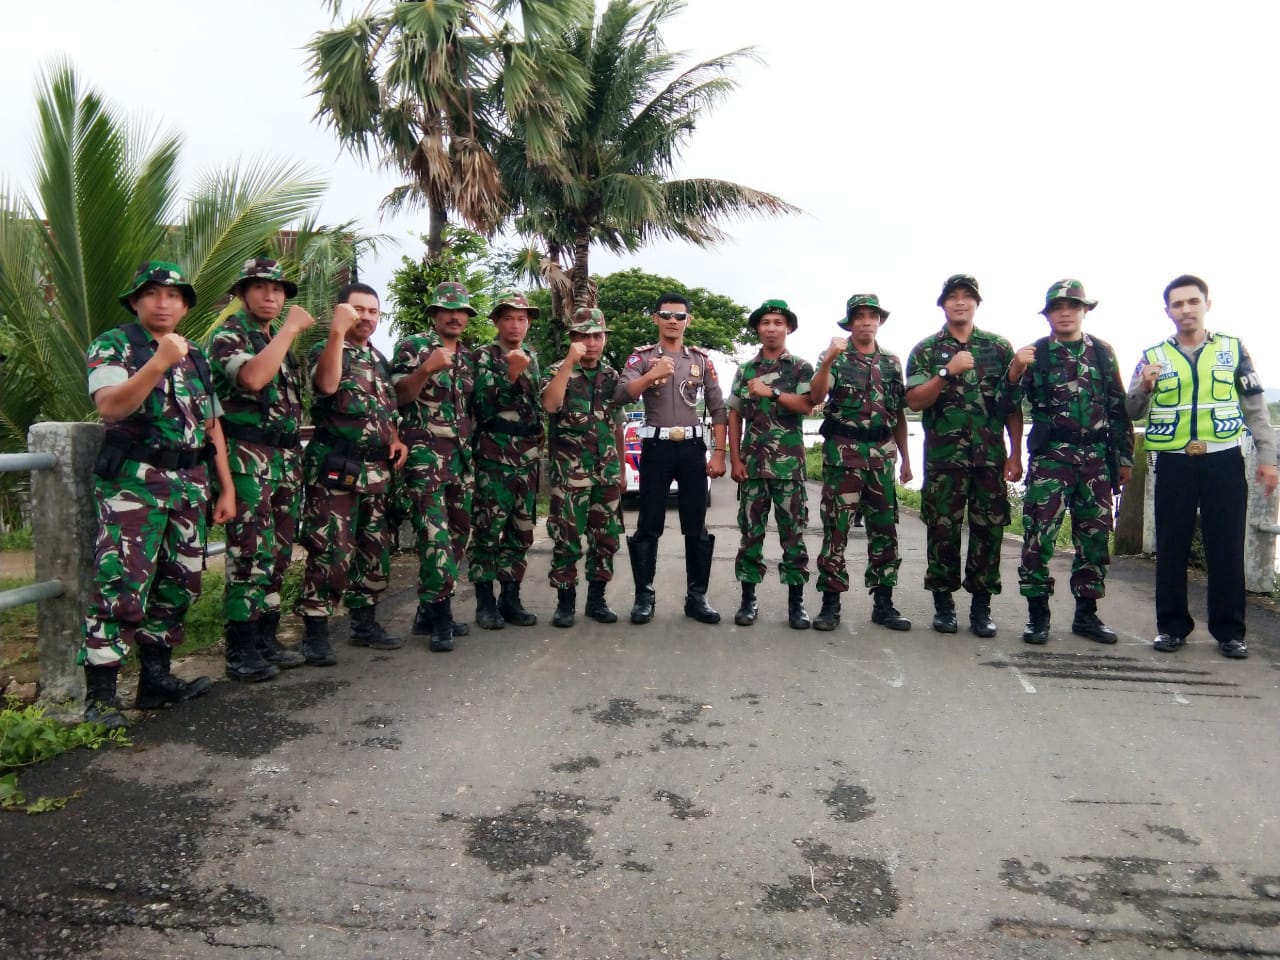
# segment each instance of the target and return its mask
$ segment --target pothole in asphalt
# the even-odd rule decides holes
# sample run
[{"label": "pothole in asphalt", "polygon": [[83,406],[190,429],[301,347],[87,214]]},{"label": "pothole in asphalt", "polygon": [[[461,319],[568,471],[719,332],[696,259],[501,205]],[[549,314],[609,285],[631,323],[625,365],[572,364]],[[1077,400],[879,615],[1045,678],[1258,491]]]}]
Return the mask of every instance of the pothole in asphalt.
[{"label": "pothole in asphalt", "polygon": [[834,820],[846,822],[855,822],[868,818],[875,812],[873,806],[875,798],[869,795],[863,787],[849,784],[842,781],[828,791],[819,791],[826,805],[831,808],[831,815]]},{"label": "pothole in asphalt", "polygon": [[671,816],[679,820],[699,819],[709,816],[709,811],[696,807],[693,801],[670,791],[658,790],[653,795],[653,800],[664,801],[671,807]]},{"label": "pothole in asphalt", "polygon": [[582,877],[600,867],[588,842],[594,831],[581,819],[588,813],[612,814],[612,800],[597,805],[578,795],[539,791],[533,800],[518,804],[495,816],[478,816],[462,818],[446,813],[440,818],[446,822],[458,820],[468,825],[467,854],[482,861],[493,871],[507,873],[551,864],[559,858],[567,860],[574,875]]},{"label": "pothole in asphalt", "polygon": [[789,876],[786,883],[765,885],[765,895],[759,906],[767,912],[802,912],[822,910],[838,921],[846,924],[865,923],[892,916],[900,907],[900,899],[884,861],[836,855],[827,844],[808,840],[796,840],[803,858],[808,865],[808,872]]}]

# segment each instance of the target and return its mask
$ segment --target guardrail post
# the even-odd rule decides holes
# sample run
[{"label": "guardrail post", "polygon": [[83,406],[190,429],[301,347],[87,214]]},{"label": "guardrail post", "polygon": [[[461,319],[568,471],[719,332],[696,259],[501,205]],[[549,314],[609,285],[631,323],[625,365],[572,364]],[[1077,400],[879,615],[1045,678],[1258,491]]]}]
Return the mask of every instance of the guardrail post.
[{"label": "guardrail post", "polygon": [[80,645],[85,604],[94,579],[94,550],[97,523],[93,490],[93,468],[105,429],[99,423],[35,423],[28,432],[28,450],[52,453],[58,461],[54,469],[34,471],[31,476],[32,532],[36,581],[60,579],[66,588],[63,596],[39,603],[37,620],[42,697],[53,700],[82,699],[84,695],[83,675],[74,662]]},{"label": "guardrail post", "polygon": [[1249,486],[1247,505],[1244,552],[1246,591],[1269,594],[1274,591],[1276,580],[1276,536],[1270,532],[1262,532],[1259,527],[1268,528],[1275,523],[1280,493],[1266,498],[1255,481],[1256,451],[1253,443],[1245,443],[1246,476]]}]

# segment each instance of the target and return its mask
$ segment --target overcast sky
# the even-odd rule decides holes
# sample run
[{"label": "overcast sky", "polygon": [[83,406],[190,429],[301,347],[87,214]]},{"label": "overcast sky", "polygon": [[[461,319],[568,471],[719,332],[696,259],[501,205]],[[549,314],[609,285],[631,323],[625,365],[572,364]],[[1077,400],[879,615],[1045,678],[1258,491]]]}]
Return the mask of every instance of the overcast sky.
[{"label": "overcast sky", "polygon": [[[1078,277],[1100,304],[1085,326],[1115,344],[1127,375],[1142,348],[1173,331],[1159,298],[1165,282],[1181,272],[1199,273],[1211,286],[1210,325],[1244,337],[1269,388],[1280,387],[1280,336],[1272,319],[1277,274],[1276,91],[1280,89],[1280,60],[1271,49],[1279,16],[1270,2],[1074,2],[767,3],[762,0],[692,0],[668,32],[669,45],[699,59],[754,44],[764,62],[739,70],[740,90],[695,132],[678,173],[725,178],[776,193],[806,211],[790,219],[730,224],[733,241],[707,252],[672,243],[622,259],[594,253],[597,274],[632,266],[705,287],[753,307],[766,297],[787,298],[801,319],[792,349],[815,360],[852,292],[875,292],[892,312],[880,342],[902,355],[943,322],[935,300],[946,275],[969,271],[979,279],[985,300],[977,322],[1022,346],[1044,333],[1043,292],[1058,277]],[[357,220],[402,242],[366,268],[365,278],[382,288],[403,253],[419,257],[425,221],[377,219],[376,204],[396,180],[340,154],[330,134],[313,124],[302,46],[330,21],[321,0],[222,0],[218,3],[44,0],[5,6],[6,56],[0,63],[0,105],[9,131],[0,143],[0,172],[7,182],[27,185],[35,119],[32,96],[39,70],[62,52],[120,108],[185,135],[185,174],[259,154],[306,161],[330,179],[325,221]]]}]

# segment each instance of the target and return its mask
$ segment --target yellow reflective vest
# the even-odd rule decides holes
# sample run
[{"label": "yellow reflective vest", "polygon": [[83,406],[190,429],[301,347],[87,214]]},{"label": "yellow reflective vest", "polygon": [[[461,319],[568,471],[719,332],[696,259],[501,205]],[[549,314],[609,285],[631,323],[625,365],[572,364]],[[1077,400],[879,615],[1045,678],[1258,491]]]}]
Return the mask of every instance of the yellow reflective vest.
[{"label": "yellow reflective vest", "polygon": [[1144,356],[1148,364],[1163,363],[1164,368],[1155,385],[1145,435],[1145,449],[1154,451],[1181,450],[1192,440],[1220,443],[1237,439],[1243,430],[1243,417],[1236,380],[1241,354],[1240,340],[1224,334],[1215,334],[1207,338],[1198,355],[1194,365],[1176,345],[1167,341],[1146,350]]}]

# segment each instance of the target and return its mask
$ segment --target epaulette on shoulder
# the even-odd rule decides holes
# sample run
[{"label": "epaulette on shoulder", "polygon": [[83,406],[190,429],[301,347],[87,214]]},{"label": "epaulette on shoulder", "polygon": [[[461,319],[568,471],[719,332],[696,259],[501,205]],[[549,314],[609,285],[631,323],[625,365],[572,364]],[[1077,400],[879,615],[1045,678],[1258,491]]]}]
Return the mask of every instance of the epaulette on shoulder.
[{"label": "epaulette on shoulder", "polygon": [[633,353],[640,354],[639,353],[658,349],[658,343],[651,343],[653,344],[648,344],[637,347],[633,350]]}]

